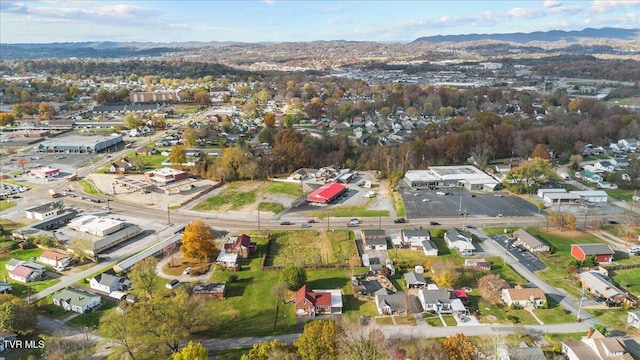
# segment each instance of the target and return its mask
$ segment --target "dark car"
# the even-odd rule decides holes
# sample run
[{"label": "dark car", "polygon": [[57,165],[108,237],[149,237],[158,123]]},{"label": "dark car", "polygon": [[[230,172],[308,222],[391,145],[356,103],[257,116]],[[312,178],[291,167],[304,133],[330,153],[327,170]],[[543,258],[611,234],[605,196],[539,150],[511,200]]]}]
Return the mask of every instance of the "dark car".
[{"label": "dark car", "polygon": [[472,225],[466,225],[464,226],[468,229],[474,229],[474,226]]},{"label": "dark car", "polygon": [[310,224],[314,223],[317,223],[318,221],[314,219],[311,219],[306,222]]},{"label": "dark car", "polygon": [[619,224],[619,222],[615,220],[609,220],[608,223],[614,225]]},{"label": "dark car", "polygon": [[435,225],[440,225],[440,223],[435,221],[431,221],[430,224],[430,225],[437,226]]},{"label": "dark car", "polygon": [[620,305],[620,303],[608,300],[604,303],[608,306],[606,307],[619,307]]},{"label": "dark car", "polygon": [[282,225],[292,225],[293,223],[289,221],[283,221],[279,224]]},{"label": "dark car", "polygon": [[398,218],[394,220],[394,223],[405,223],[408,221],[404,218]]}]

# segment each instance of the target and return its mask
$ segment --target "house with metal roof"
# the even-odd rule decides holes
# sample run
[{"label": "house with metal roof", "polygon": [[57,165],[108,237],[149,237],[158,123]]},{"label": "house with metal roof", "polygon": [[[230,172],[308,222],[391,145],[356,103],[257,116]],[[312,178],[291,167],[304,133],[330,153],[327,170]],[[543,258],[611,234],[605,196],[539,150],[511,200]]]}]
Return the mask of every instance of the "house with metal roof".
[{"label": "house with metal roof", "polygon": [[53,304],[63,308],[68,311],[73,311],[79,313],[85,313],[90,311],[101,304],[101,297],[97,295],[81,290],[73,288],[67,288],[56,292],[53,296]]}]

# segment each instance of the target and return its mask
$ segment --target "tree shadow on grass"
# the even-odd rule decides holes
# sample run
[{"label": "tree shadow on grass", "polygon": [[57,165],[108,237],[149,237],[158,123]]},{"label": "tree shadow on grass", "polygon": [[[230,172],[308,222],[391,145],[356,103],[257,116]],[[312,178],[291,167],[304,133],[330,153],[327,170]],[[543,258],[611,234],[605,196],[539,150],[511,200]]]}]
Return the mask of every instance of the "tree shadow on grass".
[{"label": "tree shadow on grass", "polygon": [[307,282],[307,285],[311,287],[311,289],[315,290],[320,289],[342,289],[349,281],[349,279],[342,277],[334,277],[330,278],[319,279]]},{"label": "tree shadow on grass", "polygon": [[241,296],[244,294],[245,289],[252,281],[254,277],[249,277],[247,278],[242,278],[237,280],[233,282],[228,282],[225,297],[230,298],[230,297]]}]

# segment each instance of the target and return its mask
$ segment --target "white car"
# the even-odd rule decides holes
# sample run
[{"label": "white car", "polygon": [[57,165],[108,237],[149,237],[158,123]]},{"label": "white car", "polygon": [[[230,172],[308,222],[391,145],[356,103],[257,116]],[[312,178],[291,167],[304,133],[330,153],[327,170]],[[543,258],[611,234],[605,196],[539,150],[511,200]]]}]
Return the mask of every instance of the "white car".
[{"label": "white car", "polygon": [[188,267],[186,268],[185,268],[182,274],[185,275],[186,275],[190,274],[191,270],[191,269],[192,268]]},{"label": "white car", "polygon": [[429,202],[431,200],[427,198],[425,198],[421,201],[425,202]]}]

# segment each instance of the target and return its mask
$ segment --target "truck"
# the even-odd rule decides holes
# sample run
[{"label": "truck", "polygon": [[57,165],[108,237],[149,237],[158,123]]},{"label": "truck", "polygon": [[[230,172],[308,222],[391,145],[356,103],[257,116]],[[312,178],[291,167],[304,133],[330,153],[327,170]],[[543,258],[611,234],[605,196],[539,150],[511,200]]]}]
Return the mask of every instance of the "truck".
[{"label": "truck", "polygon": [[56,198],[60,196],[61,195],[54,190],[53,189],[49,189],[48,192],[51,198]]},{"label": "truck", "polygon": [[374,195],[376,195],[374,191],[368,191],[368,192],[362,195],[362,197],[367,198],[372,198],[376,196]]}]

